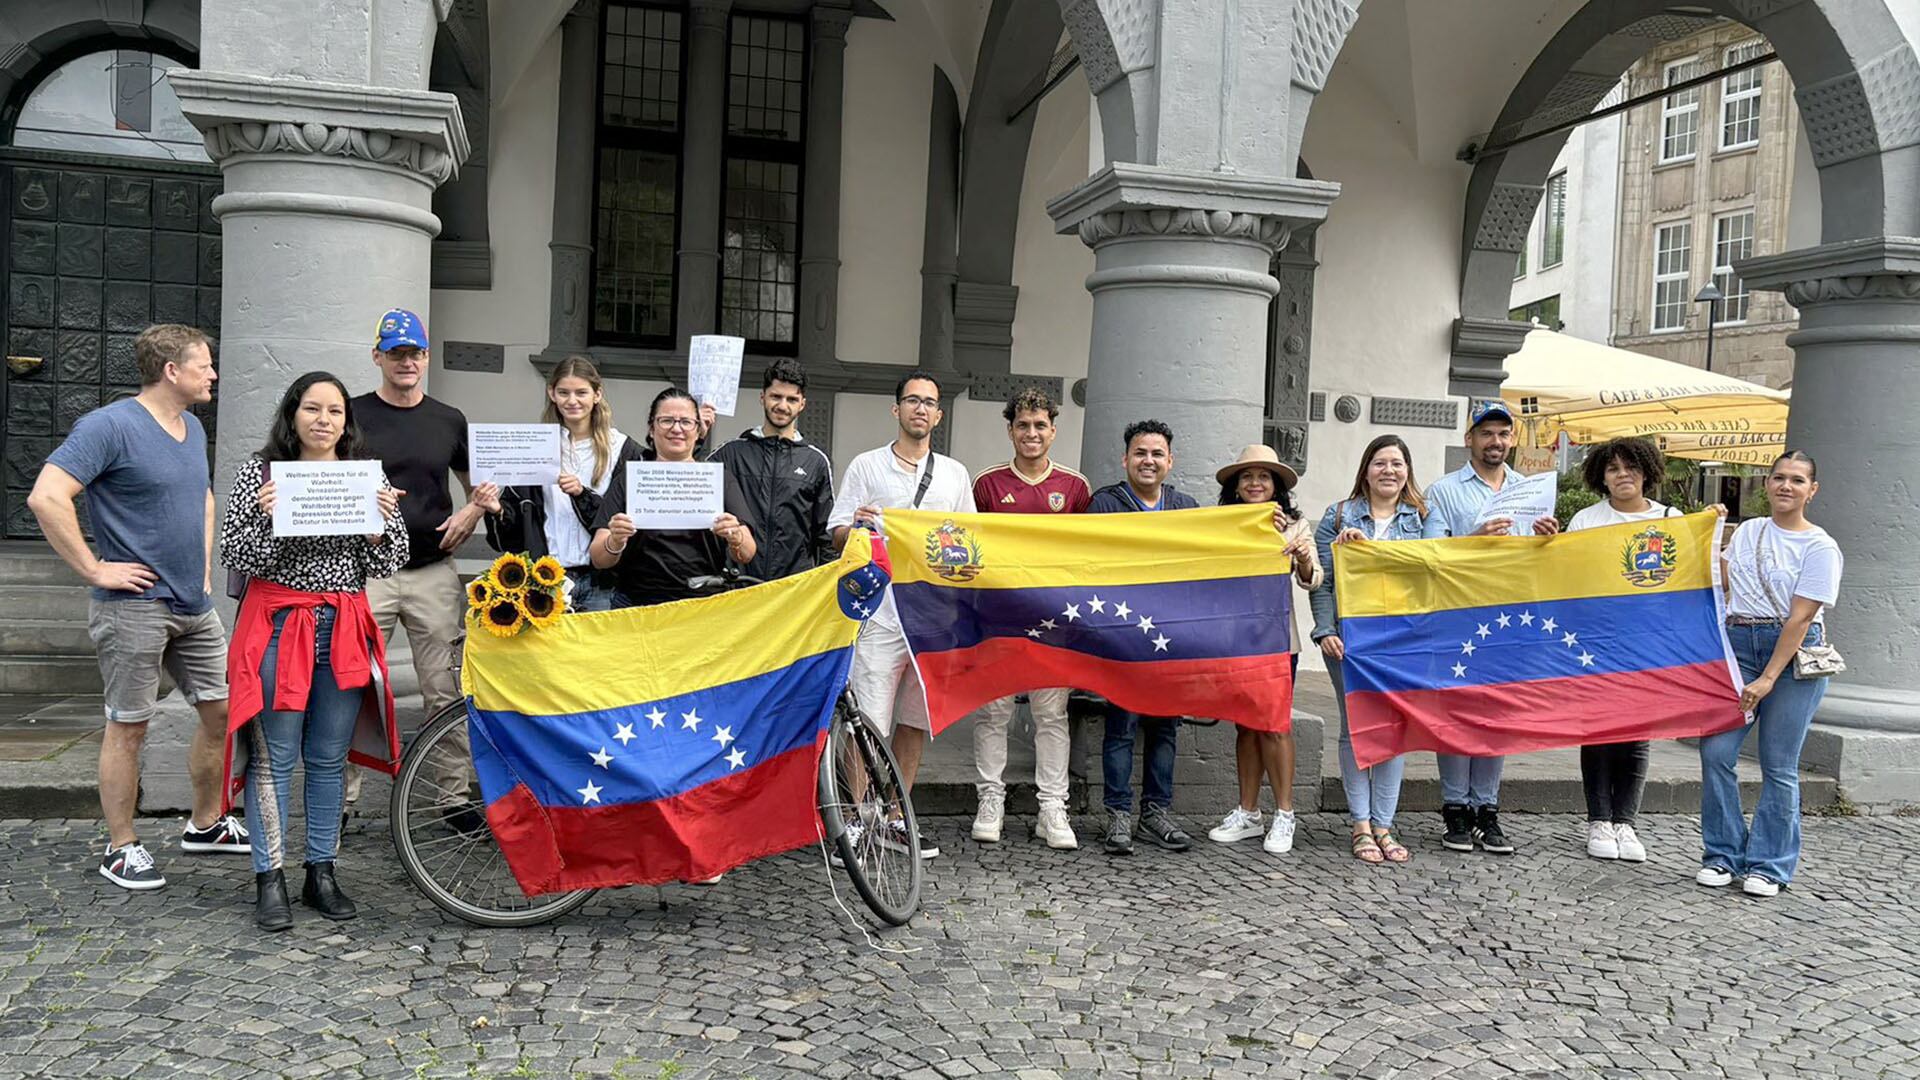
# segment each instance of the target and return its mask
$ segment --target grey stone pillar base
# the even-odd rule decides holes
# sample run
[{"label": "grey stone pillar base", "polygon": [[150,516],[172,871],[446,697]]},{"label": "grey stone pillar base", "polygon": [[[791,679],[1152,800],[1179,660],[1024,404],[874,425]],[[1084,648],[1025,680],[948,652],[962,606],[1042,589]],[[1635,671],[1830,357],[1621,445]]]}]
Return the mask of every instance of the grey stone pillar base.
[{"label": "grey stone pillar base", "polygon": [[1296,226],[1322,222],[1340,186],[1326,182],[1189,172],[1116,162],[1048,204],[1059,232],[1075,231],[1095,252],[1095,270],[1086,281],[1094,302],[1081,468],[1098,484],[1119,478],[1123,431],[1132,421],[1156,417],[1175,431],[1175,484],[1205,501],[1213,470],[1263,435],[1268,305],[1279,288],[1269,266]]},{"label": "grey stone pillar base", "polygon": [[1519,350],[1533,327],[1529,324],[1503,320],[1462,317],[1455,322],[1450,359],[1448,392],[1473,398],[1496,398],[1505,377],[1504,359]]},{"label": "grey stone pillar base", "polygon": [[1838,542],[1846,562],[1839,602],[1825,618],[1832,643],[1844,653],[1850,670],[1830,682],[1807,753],[1828,756],[1849,799],[1867,806],[1920,803],[1920,602],[1920,547],[1912,525],[1920,515],[1920,491],[1911,478],[1920,454],[1920,239],[1883,236],[1749,259],[1737,268],[1752,287],[1781,290],[1800,312],[1800,329],[1786,339],[1795,351],[1795,378],[1787,444],[1816,458],[1820,485],[1808,514]]}]

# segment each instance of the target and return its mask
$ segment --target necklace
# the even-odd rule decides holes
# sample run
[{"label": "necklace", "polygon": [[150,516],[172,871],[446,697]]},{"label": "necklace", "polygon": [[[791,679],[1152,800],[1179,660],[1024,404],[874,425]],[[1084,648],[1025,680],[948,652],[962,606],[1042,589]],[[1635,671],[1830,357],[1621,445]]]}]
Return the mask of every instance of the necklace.
[{"label": "necklace", "polygon": [[921,462],[925,460],[925,457],[917,460],[908,458],[900,454],[897,449],[889,447],[895,458],[901,463],[907,466],[912,470],[917,471]]}]

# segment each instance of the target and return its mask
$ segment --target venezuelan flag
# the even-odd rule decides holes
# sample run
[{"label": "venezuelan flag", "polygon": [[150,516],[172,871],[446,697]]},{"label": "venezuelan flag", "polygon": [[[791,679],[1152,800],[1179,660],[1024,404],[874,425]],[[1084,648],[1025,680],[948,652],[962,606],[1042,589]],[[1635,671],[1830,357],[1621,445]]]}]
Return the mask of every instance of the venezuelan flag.
[{"label": "venezuelan flag", "polygon": [[1488,756],[1576,745],[1702,736],[1742,723],[1738,700],[1741,682],[1723,631],[1715,513],[1629,523],[1546,538],[1486,537],[1338,545],[1334,569],[1344,647],[1348,721],[1356,759],[1363,767],[1414,749]]},{"label": "venezuelan flag", "polygon": [[884,529],[894,572],[892,594],[927,697],[930,720],[936,732],[988,701],[1027,690],[1066,686],[1095,692],[1122,708],[1148,715],[1202,715],[1267,730],[1288,730],[1292,703],[1290,566],[1267,506],[1233,506],[1165,512],[1091,515],[951,514],[893,509],[884,512]]},{"label": "venezuelan flag", "polygon": [[468,637],[463,670],[473,758],[490,826],[521,888],[529,895],[582,888],[704,879],[750,860],[816,841],[816,772],[819,750],[846,677],[861,616],[853,601],[878,594],[886,582],[875,542],[849,544],[840,562],[765,585],[660,606],[564,616],[555,626],[503,639],[479,632]]}]

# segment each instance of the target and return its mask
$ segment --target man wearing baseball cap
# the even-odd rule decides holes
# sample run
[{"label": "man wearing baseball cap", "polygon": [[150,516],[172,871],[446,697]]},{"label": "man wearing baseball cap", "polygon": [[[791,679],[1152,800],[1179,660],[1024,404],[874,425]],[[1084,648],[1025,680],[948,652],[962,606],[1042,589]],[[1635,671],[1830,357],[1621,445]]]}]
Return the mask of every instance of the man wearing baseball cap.
[{"label": "man wearing baseball cap", "polygon": [[[1469,464],[1429,485],[1426,494],[1429,507],[1445,524],[1450,536],[1497,535],[1509,532],[1513,522],[1505,517],[1481,522],[1477,520],[1488,501],[1518,474],[1506,463],[1514,442],[1514,421],[1506,404],[1496,398],[1472,402],[1465,440]],[[1498,792],[1505,758],[1438,754],[1445,827],[1442,844],[1451,850],[1472,852],[1476,844],[1489,853],[1510,854],[1515,850],[1499,825]],[[1547,516],[1533,522],[1533,532],[1549,536],[1559,531],[1555,518]]]},{"label": "man wearing baseball cap", "polygon": [[[465,604],[462,587],[449,556],[470,537],[483,514],[468,478],[467,420],[461,411],[424,394],[424,384],[430,360],[427,330],[418,314],[397,308],[380,316],[371,358],[382,374],[379,389],[353,399],[353,410],[372,454],[379,458],[393,486],[400,490],[400,508],[409,532],[411,556],[400,573],[368,582],[368,599],[382,634],[390,640],[397,624],[405,627],[428,716],[460,699],[452,673],[454,643],[460,634]],[[483,819],[477,809],[465,804],[471,771],[464,730],[443,746],[448,752],[428,765],[430,777],[456,812],[455,825],[476,829]],[[458,511],[453,508],[449,472],[457,478],[468,499]],[[349,804],[358,796],[358,771],[351,773],[347,793]]]}]

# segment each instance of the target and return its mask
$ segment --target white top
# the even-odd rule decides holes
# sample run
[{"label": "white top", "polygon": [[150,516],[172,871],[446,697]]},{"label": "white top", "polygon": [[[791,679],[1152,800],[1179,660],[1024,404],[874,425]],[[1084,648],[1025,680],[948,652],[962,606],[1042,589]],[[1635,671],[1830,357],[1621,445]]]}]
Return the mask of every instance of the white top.
[{"label": "white top", "polygon": [[1614,508],[1609,500],[1604,499],[1575,513],[1568,525],[1568,532],[1614,525],[1623,523],[1661,518],[1672,515],[1674,510],[1654,500],[1648,499],[1649,509],[1640,512],[1624,513]]},{"label": "white top", "polygon": [[1782,529],[1769,518],[1756,518],[1740,523],[1725,551],[1729,592],[1726,610],[1732,616],[1786,619],[1789,615],[1793,596],[1816,600],[1822,607],[1814,622],[1821,622],[1825,609],[1837,601],[1844,560],[1836,542],[1822,529],[1816,526],[1797,532]]},{"label": "white top", "polygon": [[[973,513],[977,511],[972,494],[972,480],[966,467],[955,459],[930,451],[913,472],[905,471],[890,443],[853,457],[837,490],[828,525],[833,528],[850,525],[859,507],[871,504],[885,509],[911,507],[923,473],[931,468],[932,478],[918,508],[923,510]],[[900,625],[890,589],[873,620],[897,629]]]},{"label": "white top", "polygon": [[1373,530],[1372,539],[1377,541],[1386,539],[1396,517],[1390,515],[1387,519],[1369,518],[1373,524]]},{"label": "white top", "polygon": [[[549,553],[565,567],[573,568],[588,565],[591,534],[581,525],[570,498],[556,483],[545,486],[545,535]],[[562,472],[575,475],[596,494],[604,494],[618,470],[616,463],[627,437],[615,428],[610,431],[610,450],[605,474],[595,484],[593,477],[595,463],[592,439],[568,439],[563,449]]]}]

